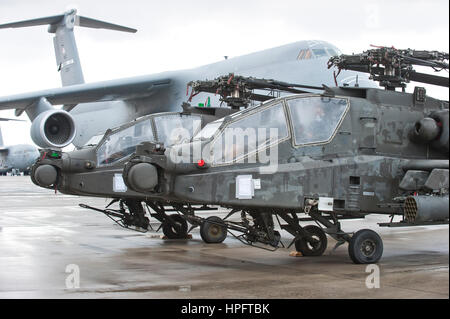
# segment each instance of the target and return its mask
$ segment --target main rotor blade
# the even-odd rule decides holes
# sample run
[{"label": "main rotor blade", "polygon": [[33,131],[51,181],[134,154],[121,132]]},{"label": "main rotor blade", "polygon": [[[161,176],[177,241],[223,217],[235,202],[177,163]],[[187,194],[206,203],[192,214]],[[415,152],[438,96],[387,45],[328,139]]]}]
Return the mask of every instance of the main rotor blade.
[{"label": "main rotor blade", "polygon": [[449,78],[445,77],[428,74],[411,71],[409,75],[409,79],[412,81],[420,82],[422,83],[440,86],[449,88]]}]

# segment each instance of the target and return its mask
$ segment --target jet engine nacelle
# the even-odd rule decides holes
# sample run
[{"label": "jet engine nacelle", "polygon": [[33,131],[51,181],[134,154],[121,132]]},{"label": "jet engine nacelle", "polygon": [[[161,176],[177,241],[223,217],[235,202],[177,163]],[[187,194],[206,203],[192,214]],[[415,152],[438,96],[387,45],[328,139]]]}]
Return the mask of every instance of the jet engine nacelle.
[{"label": "jet engine nacelle", "polygon": [[31,137],[35,144],[43,148],[62,148],[70,144],[75,137],[76,131],[75,122],[72,116],[67,112],[63,110],[48,110],[38,115],[33,122],[31,128]]}]

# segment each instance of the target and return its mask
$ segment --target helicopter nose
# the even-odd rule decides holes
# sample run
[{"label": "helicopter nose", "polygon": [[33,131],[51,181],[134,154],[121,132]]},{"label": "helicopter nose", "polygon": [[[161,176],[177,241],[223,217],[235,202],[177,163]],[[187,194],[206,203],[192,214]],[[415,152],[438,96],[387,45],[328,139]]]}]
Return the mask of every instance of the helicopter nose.
[{"label": "helicopter nose", "polygon": [[141,192],[150,191],[154,189],[158,183],[158,179],[157,170],[155,166],[151,164],[147,163],[140,163],[131,167],[128,172],[127,181],[131,188],[136,191]]},{"label": "helicopter nose", "polygon": [[57,172],[55,167],[51,165],[42,165],[37,168],[36,169],[34,173],[34,178],[39,185],[44,187],[49,186],[55,183],[57,179]]}]

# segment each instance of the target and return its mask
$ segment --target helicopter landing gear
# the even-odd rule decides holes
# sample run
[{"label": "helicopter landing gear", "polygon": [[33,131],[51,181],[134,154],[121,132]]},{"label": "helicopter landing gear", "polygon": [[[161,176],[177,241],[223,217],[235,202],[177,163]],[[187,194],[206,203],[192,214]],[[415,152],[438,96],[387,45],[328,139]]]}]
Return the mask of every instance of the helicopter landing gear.
[{"label": "helicopter landing gear", "polygon": [[214,216],[212,216],[207,218],[201,223],[200,228],[200,233],[201,237],[205,243],[222,243],[226,239],[227,235],[227,226],[221,218]]},{"label": "helicopter landing gear", "polygon": [[306,238],[300,238],[295,241],[295,246],[296,250],[300,252],[305,256],[322,256],[326,249],[328,241],[325,233],[320,227],[313,225],[308,225],[303,228],[305,232],[307,232],[311,237],[311,241]]},{"label": "helicopter landing gear", "polygon": [[337,242],[333,250],[346,242],[348,243],[348,252],[351,259],[355,264],[366,264],[377,263],[382,256],[383,250],[383,243],[381,237],[374,231],[367,229],[362,229],[351,235],[342,231],[340,223],[333,212],[330,212],[328,218],[326,217],[315,209],[314,209],[309,212],[310,217],[317,222],[325,226],[325,230],[327,234],[334,238]]},{"label": "helicopter landing gear", "polygon": [[348,248],[349,255],[352,260],[355,264],[364,264],[375,263],[379,261],[382,255],[383,251],[383,244],[382,240],[379,235],[375,232],[369,229],[364,229],[356,232],[351,238]]},{"label": "helicopter landing gear", "polygon": [[[145,212],[140,201],[132,200],[124,200],[114,199],[111,203],[107,205],[105,209],[100,209],[83,204],[79,204],[80,207],[92,210],[103,213],[110,218],[116,223],[120,226],[124,228],[136,227],[135,231],[142,232],[147,232],[150,225],[149,219],[145,216]],[[119,209],[113,209],[109,208],[112,204],[118,202],[119,202]]]},{"label": "helicopter landing gear", "polygon": [[300,225],[298,217],[295,212],[290,213],[284,212],[280,212],[276,215],[281,217],[287,224],[280,224],[281,228],[285,230],[295,237],[288,247],[289,248],[294,244],[297,251],[302,253],[303,256],[321,256],[325,251],[327,247],[328,242],[326,234],[320,227],[314,225],[310,225],[303,227]]},{"label": "helicopter landing gear", "polygon": [[171,214],[173,215],[168,215],[165,219],[162,224],[162,230],[164,235],[169,239],[183,239],[187,238],[188,234],[188,225],[185,219],[180,215],[176,214]]},{"label": "helicopter landing gear", "polygon": [[[124,203],[128,208],[128,214],[124,213],[123,224],[128,227],[133,226],[147,230],[150,224],[149,219],[145,216],[145,212],[140,201],[130,200],[125,200]],[[121,204],[121,209],[123,209],[122,202]]]},{"label": "helicopter landing gear", "polygon": [[[232,215],[240,211],[238,210],[232,210],[224,219],[214,216],[209,217],[205,219],[185,211],[185,215],[189,222],[195,227],[200,225],[200,234],[205,243],[219,243],[223,242],[229,233],[235,238],[244,244],[260,248],[271,250],[266,248],[255,245],[255,243],[261,243],[264,245],[268,245],[275,249],[279,247],[281,237],[279,232],[273,229],[273,224],[272,215],[264,212],[249,211],[241,211],[241,222],[226,220]],[[233,232],[242,233],[239,235],[233,233]]]},{"label": "helicopter landing gear", "polygon": [[[165,206],[161,203],[157,202],[146,201],[145,204],[149,207],[150,215],[156,219],[161,222],[161,227],[164,235],[169,239],[188,239],[188,224],[185,217],[179,214],[167,214]],[[153,212],[150,211],[153,210]]]}]

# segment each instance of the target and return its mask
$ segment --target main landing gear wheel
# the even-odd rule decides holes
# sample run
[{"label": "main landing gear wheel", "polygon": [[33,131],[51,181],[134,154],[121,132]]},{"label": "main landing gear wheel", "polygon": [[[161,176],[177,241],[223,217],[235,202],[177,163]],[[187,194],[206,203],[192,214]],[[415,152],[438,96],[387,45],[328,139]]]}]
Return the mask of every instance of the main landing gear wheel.
[{"label": "main landing gear wheel", "polygon": [[[129,200],[128,201],[124,201],[125,205],[128,207],[129,213],[124,215],[124,224],[127,226],[132,226],[139,227],[143,229],[147,230],[150,224],[150,223],[149,219],[145,216],[145,212],[143,209],[141,202],[137,201]],[[123,209],[122,205],[121,204],[121,209]]]},{"label": "main landing gear wheel", "polygon": [[274,238],[272,242],[272,243],[269,244],[274,247],[278,247],[279,244],[281,239],[281,234],[277,231],[276,230],[272,233],[274,233]]},{"label": "main landing gear wheel", "polygon": [[366,264],[375,263],[379,261],[382,255],[383,251],[383,243],[381,237],[375,232],[369,229],[360,230],[353,235],[349,243],[348,249],[350,257],[355,264]]},{"label": "main landing gear wheel", "polygon": [[183,239],[187,238],[188,225],[187,224],[186,220],[181,216],[177,214],[174,214],[169,217],[173,220],[174,224],[173,224],[168,220],[164,221],[162,226],[162,230],[164,235],[169,239]]},{"label": "main landing gear wheel", "polygon": [[200,233],[201,237],[205,243],[222,243],[227,236],[227,227],[224,222],[221,218],[215,216],[211,216],[206,219],[200,226]]},{"label": "main landing gear wheel", "polygon": [[297,240],[295,243],[296,250],[300,252],[305,256],[321,256],[325,251],[327,247],[327,237],[324,231],[320,227],[313,225],[309,225],[302,228],[310,234],[314,241],[310,242],[307,240],[302,238]]}]

